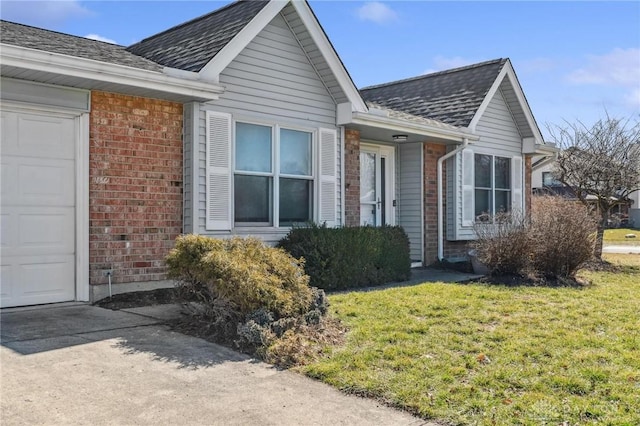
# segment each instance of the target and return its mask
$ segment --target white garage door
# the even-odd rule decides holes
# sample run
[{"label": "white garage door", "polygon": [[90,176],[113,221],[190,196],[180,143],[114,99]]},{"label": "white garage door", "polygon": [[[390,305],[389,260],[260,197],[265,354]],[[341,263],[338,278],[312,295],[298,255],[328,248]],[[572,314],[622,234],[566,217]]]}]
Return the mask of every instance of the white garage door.
[{"label": "white garage door", "polygon": [[76,120],[72,117],[44,112],[24,112],[5,108],[1,112],[1,227],[0,231],[1,247],[0,303],[2,307],[19,306],[75,300],[75,184]]}]

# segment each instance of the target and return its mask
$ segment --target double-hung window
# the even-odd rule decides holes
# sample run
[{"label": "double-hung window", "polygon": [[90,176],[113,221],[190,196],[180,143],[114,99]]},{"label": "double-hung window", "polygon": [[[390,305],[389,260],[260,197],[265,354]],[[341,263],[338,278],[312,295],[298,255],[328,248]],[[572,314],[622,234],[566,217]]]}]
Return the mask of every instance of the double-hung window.
[{"label": "double-hung window", "polygon": [[511,158],[482,154],[475,154],[474,160],[475,180],[474,184],[475,188],[475,214],[476,220],[486,220],[497,213],[510,211],[512,203]]},{"label": "double-hung window", "polygon": [[273,126],[240,122],[236,122],[235,127],[234,205],[234,222],[236,226],[290,226],[294,224],[313,220],[314,177],[313,136],[312,132]]}]

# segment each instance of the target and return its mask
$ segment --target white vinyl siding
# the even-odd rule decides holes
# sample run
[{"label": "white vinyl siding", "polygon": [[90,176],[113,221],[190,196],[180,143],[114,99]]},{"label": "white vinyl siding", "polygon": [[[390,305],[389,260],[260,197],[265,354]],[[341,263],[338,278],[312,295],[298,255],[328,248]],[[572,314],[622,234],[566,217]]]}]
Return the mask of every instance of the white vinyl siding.
[{"label": "white vinyl siding", "polygon": [[236,234],[257,236],[270,243],[275,243],[288,232],[288,228],[266,227],[262,229],[244,229],[234,228],[228,231],[206,229],[206,110],[231,114],[234,121],[263,122],[292,128],[336,130],[335,159],[335,225],[340,226],[342,202],[340,169],[342,152],[336,125],[336,104],[282,17],[278,15],[230,64],[220,75],[220,84],[225,87],[225,93],[216,101],[209,104],[200,104],[198,117],[194,117],[199,131],[194,137],[197,143],[197,150],[194,154],[194,160],[198,165],[194,189],[198,207],[193,220],[193,232],[215,236],[223,236]]},{"label": "white vinyl siding", "polygon": [[[418,262],[422,261],[422,197],[421,193],[422,189],[422,144],[413,144],[409,145],[400,145],[398,149],[399,161],[399,177],[397,210],[398,224],[403,227],[409,238],[410,244],[410,254],[412,262]],[[436,236],[427,236],[427,238],[433,238]]]},{"label": "white vinyl siding", "polygon": [[[476,133],[480,136],[479,140],[470,145],[470,152],[511,158],[512,176],[512,185],[519,184],[519,193],[514,186],[512,196],[512,206],[516,205],[523,206],[523,178],[522,139],[510,110],[507,105],[501,90],[497,90],[476,126]],[[470,210],[465,216],[465,192],[468,198],[472,193],[463,189],[466,172],[473,173],[473,167],[463,166],[464,154],[459,154],[447,163],[447,212],[447,240],[471,240],[475,238],[473,227],[473,220],[470,220]],[[467,206],[472,199],[467,198]],[[450,217],[453,223],[448,222]]]}]

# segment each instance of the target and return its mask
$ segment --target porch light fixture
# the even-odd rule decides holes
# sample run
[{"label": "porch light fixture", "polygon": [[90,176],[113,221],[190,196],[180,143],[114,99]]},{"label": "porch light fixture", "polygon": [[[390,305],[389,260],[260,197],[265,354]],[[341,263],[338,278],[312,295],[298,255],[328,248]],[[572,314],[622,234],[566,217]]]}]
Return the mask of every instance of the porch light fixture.
[{"label": "porch light fixture", "polygon": [[394,142],[403,142],[407,141],[408,137],[408,135],[404,134],[397,134],[392,136]]}]

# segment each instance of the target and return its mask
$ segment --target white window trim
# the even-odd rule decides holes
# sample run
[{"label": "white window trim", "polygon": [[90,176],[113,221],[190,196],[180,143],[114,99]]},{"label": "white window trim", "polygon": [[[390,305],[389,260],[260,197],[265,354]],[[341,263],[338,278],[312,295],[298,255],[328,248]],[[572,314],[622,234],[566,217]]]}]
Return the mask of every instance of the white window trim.
[{"label": "white window trim", "polygon": [[509,200],[509,208],[507,212],[513,211],[513,204],[514,184],[513,180],[514,166],[514,161],[515,155],[501,155],[493,153],[478,152],[474,152],[474,171],[475,169],[475,155],[483,155],[491,157],[491,187],[489,188],[476,186],[475,179],[475,173],[473,177],[474,181],[473,203],[474,211],[474,215],[477,220],[477,216],[475,213],[475,191],[479,189],[482,190],[491,190],[491,212],[488,212],[492,218],[496,213],[496,207],[495,203],[496,201],[495,192],[496,194],[495,177],[495,159],[500,158],[509,159],[509,189],[498,189],[497,191],[504,192],[509,192],[510,195]]},{"label": "white window trim", "polygon": [[[285,178],[305,179],[312,181],[313,192],[312,196],[313,204],[311,211],[311,221],[317,221],[318,215],[318,168],[316,164],[319,160],[318,155],[318,129],[258,120],[239,117],[232,120],[232,140],[231,171],[232,175],[231,184],[231,208],[232,228],[237,229],[248,230],[252,229],[269,230],[287,230],[292,226],[279,226],[279,178]],[[244,222],[236,223],[235,218],[235,179],[236,173],[240,175],[272,177],[273,187],[271,206],[271,212],[272,224],[267,224],[251,222]],[[271,156],[271,172],[257,172],[236,170],[236,123],[248,124],[267,127],[271,127],[271,141],[272,145]],[[302,175],[280,174],[280,133],[281,129],[304,132],[311,134],[311,175]]]}]

